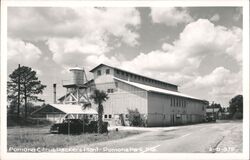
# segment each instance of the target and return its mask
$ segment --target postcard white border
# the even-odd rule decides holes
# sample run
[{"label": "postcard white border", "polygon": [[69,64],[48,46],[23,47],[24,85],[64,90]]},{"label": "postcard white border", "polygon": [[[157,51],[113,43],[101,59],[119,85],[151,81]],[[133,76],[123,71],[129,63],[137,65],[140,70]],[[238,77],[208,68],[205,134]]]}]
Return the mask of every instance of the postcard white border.
[{"label": "postcard white border", "polygon": [[[14,1],[5,1],[7,0],[1,2],[1,67],[1,159],[38,159],[36,160],[45,159],[115,159],[161,159],[190,159],[194,160],[209,159],[238,159],[242,160],[249,159],[249,1],[247,0],[193,0],[195,1],[185,0],[151,1],[56,1],[22,1],[18,0]],[[243,87],[244,103],[243,136],[243,153],[221,153],[217,154],[197,153],[145,153],[147,154],[139,153],[7,153],[7,131],[6,112],[6,106],[7,104],[5,100],[7,95],[6,91],[7,79],[7,7],[30,7],[76,7],[91,7],[95,6],[108,7],[162,7],[185,6],[193,7],[204,6],[234,6],[243,7]]]}]

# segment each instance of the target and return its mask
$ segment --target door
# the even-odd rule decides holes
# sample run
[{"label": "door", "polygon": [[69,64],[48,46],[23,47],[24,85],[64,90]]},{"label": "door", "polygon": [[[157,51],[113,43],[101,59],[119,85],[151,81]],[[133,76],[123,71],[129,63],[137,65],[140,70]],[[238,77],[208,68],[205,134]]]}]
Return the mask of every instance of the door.
[{"label": "door", "polygon": [[175,123],[175,115],[173,115],[175,114],[171,115],[171,125],[174,125]]}]

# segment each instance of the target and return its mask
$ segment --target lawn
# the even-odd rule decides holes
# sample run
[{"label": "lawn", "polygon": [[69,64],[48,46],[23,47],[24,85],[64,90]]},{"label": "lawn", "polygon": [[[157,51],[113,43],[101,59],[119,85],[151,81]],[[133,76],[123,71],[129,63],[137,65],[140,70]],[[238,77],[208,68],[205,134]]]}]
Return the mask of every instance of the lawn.
[{"label": "lawn", "polygon": [[9,152],[13,152],[15,151],[10,148],[45,148],[49,149],[58,148],[66,148],[72,146],[83,144],[88,144],[92,143],[112,140],[119,139],[134,135],[141,133],[140,131],[111,131],[107,134],[85,133],[86,134],[74,135],[52,134],[49,133],[49,127],[51,126],[41,127],[20,127],[14,126],[16,127],[10,127],[7,129],[8,133],[7,140],[7,148]]}]

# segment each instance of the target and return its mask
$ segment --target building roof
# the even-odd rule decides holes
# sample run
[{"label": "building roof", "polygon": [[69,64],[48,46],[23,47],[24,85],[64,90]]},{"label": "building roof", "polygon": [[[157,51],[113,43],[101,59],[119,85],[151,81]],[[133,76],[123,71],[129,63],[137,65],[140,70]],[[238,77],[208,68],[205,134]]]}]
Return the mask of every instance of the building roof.
[{"label": "building roof", "polygon": [[[212,113],[213,112],[213,108],[206,108],[206,112],[208,113]],[[220,108],[214,108],[214,112],[219,112]]]},{"label": "building roof", "polygon": [[83,71],[85,69],[78,67],[73,67],[68,69],[71,71],[72,70],[79,70]]},{"label": "building roof", "polygon": [[176,86],[177,88],[178,85],[173,84],[159,80],[155,79],[142,75],[128,71],[115,67],[109,65],[103,64],[102,63],[90,70],[90,72],[92,72],[101,66],[105,66],[116,69],[122,71],[136,75],[146,78],[157,81],[162,82],[169,85]]},{"label": "building roof", "polygon": [[206,101],[195,97],[193,97],[176,91],[172,91],[168,90],[155,87],[142,84],[134,82],[127,81],[117,78],[113,78],[115,79],[122,82],[133,86],[139,88],[150,92],[154,92],[164,94],[177,96],[186,98],[202,101]]},{"label": "building roof", "polygon": [[[67,114],[98,114],[96,110],[92,108],[86,107],[84,110],[83,107],[79,105],[65,104],[49,104],[49,106],[53,107]],[[44,108],[44,107],[42,108],[41,108],[33,112],[32,114],[34,114],[38,112]],[[44,106],[46,107],[48,106]]]},{"label": "building roof", "polygon": [[115,68],[115,67],[101,63],[101,64],[98,65],[89,71],[90,72],[92,72],[98,68],[103,65],[106,66],[110,67],[111,68]]}]

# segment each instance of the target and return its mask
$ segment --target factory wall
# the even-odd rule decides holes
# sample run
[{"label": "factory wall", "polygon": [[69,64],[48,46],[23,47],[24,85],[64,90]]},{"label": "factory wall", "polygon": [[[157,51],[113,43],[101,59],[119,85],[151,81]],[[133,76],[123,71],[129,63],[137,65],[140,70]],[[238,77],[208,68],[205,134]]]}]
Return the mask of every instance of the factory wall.
[{"label": "factory wall", "polygon": [[121,114],[126,122],[127,118],[128,112],[128,109],[133,110],[138,109],[138,111],[142,114],[146,115],[147,113],[147,91],[134,87],[122,82],[115,82],[117,85],[117,91],[113,93],[108,93],[109,99],[103,104],[104,108],[104,121],[108,121],[112,124],[116,124],[115,120],[116,121],[119,121]]},{"label": "factory wall", "polygon": [[178,125],[192,123],[197,123],[201,122],[204,118],[205,113],[204,106],[203,102],[186,98],[169,95],[159,94],[161,93],[148,92],[148,111],[147,120],[148,126],[163,126]]}]

